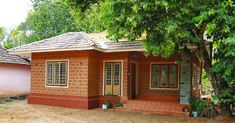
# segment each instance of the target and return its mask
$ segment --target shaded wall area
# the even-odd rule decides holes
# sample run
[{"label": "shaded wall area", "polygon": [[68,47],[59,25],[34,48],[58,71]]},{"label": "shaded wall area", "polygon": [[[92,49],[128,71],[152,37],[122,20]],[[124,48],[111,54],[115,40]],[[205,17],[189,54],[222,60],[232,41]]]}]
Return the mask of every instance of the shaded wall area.
[{"label": "shaded wall area", "polygon": [[130,52],[129,55],[129,60],[132,61],[136,62],[138,66],[138,79],[137,77],[138,83],[137,81],[138,88],[138,92],[137,98],[140,99],[147,100],[166,101],[179,102],[180,88],[175,90],[165,89],[150,89],[150,64],[153,63],[173,63],[177,62],[181,60],[181,56],[179,55],[175,55],[169,58],[164,58],[160,56],[145,56],[143,52]]}]

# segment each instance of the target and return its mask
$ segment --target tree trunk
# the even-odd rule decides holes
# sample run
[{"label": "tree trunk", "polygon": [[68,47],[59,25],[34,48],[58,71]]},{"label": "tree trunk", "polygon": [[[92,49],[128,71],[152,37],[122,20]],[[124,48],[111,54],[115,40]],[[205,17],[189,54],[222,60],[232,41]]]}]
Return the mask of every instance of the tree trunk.
[{"label": "tree trunk", "polygon": [[208,76],[209,80],[211,83],[214,90],[214,94],[217,95],[219,93],[220,87],[217,81],[216,80],[216,76],[212,71],[212,57],[209,56],[209,52],[206,48],[206,46],[205,41],[201,41],[199,48],[199,52],[200,56],[201,59],[203,64],[203,68],[204,68],[206,73]]}]

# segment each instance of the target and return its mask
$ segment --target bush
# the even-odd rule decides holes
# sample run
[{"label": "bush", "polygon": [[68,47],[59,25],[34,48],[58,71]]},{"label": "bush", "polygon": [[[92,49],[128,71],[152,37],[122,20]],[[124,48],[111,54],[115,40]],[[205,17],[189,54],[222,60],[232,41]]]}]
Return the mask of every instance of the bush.
[{"label": "bush", "polygon": [[206,108],[210,109],[214,109],[215,107],[212,103],[205,99],[201,99],[197,98],[193,97],[195,98],[192,98],[191,105],[192,103],[192,110],[198,112],[198,116],[201,117],[203,116],[203,112]]},{"label": "bush", "polygon": [[235,102],[235,94],[232,89],[224,89],[226,90],[222,90],[218,95],[212,97],[212,98],[214,102],[222,104],[224,106],[231,104],[233,102]]}]

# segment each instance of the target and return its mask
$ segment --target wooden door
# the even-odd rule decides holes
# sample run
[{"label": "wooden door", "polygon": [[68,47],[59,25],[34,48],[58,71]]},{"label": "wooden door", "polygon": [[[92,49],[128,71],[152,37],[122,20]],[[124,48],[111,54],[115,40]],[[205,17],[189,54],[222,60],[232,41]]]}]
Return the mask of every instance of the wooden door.
[{"label": "wooden door", "polygon": [[136,64],[135,63],[131,63],[131,97],[132,99],[136,98]]},{"label": "wooden door", "polygon": [[104,83],[105,81],[104,85],[105,87],[104,94],[107,95],[114,95],[118,96],[121,95],[121,63],[119,62],[106,62],[105,64],[105,68],[104,72],[105,74],[104,78],[105,76]]}]

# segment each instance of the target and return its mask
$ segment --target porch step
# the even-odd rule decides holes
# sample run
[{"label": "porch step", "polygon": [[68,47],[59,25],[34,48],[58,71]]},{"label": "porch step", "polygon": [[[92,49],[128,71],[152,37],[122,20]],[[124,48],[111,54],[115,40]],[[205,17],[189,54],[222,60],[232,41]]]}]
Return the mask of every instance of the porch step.
[{"label": "porch step", "polygon": [[178,104],[178,103],[163,102],[147,101],[131,100],[132,101],[128,101],[125,105],[124,103],[123,108],[118,108],[117,110],[123,111],[136,112],[146,112],[161,115],[179,116],[189,116],[189,112],[183,112],[183,107],[187,106],[186,105]]}]

